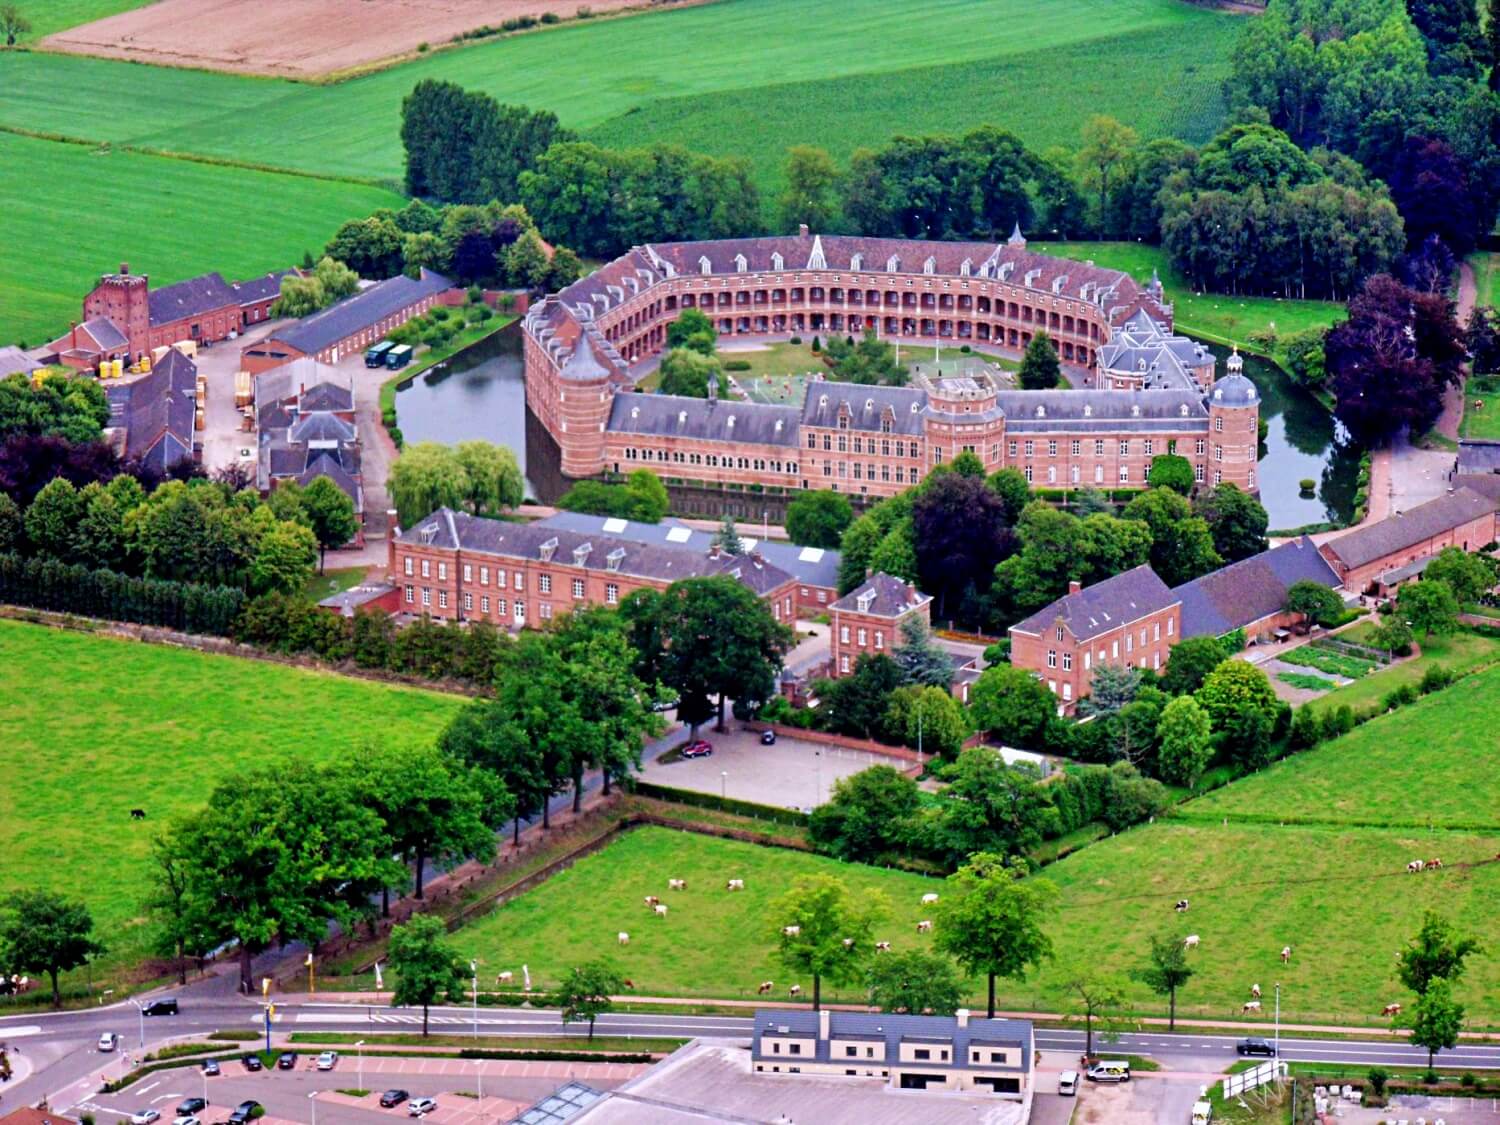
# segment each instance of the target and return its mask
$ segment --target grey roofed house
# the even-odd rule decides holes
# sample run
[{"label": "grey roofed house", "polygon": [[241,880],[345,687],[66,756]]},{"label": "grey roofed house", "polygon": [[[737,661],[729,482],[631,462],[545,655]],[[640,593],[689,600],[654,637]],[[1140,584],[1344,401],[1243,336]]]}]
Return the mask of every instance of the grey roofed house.
[{"label": "grey roofed house", "polygon": [[0,378],[17,373],[29,373],[45,365],[31,359],[21,348],[13,346],[0,346]]},{"label": "grey roofed house", "polygon": [[[298,394],[297,411],[304,415],[316,412],[348,413],[353,411],[355,407],[352,385],[326,379],[309,386]],[[314,367],[328,371],[324,365],[314,363]],[[294,366],[308,361],[299,360],[288,366]]]},{"label": "grey roofed house", "polygon": [[1126,319],[1098,351],[1098,364],[1101,372],[1140,379],[1144,388],[1197,390],[1198,385],[1189,368],[1214,363],[1214,357],[1203,344],[1185,337],[1173,335],[1143,307]]},{"label": "grey roofed house", "polygon": [[369,326],[377,323],[424,298],[452,289],[453,283],[441,275],[424,268],[418,280],[400,275],[379,282],[295,323],[276,333],[272,338],[295,348],[307,356],[313,356]]},{"label": "grey roofed house", "polygon": [[279,297],[282,280],[288,276],[301,276],[301,271],[294,269],[285,269],[268,273],[255,278],[232,282],[230,287],[241,306],[257,303],[267,299]]},{"label": "grey roofed house", "polygon": [[607,430],[614,433],[688,437],[699,440],[745,442],[794,448],[798,445],[798,409],[794,407],[638,393],[613,396]]},{"label": "grey roofed house", "polygon": [[105,317],[96,317],[85,321],[77,326],[77,332],[88,336],[95,343],[97,351],[108,351],[128,347],[130,341],[113,321]]},{"label": "grey roofed house", "polygon": [[334,414],[320,411],[315,413],[299,413],[289,430],[288,439],[293,442],[305,442],[317,449],[354,441],[356,437],[355,426]]},{"label": "grey roofed house", "polygon": [[934,1059],[933,1066],[945,1070],[974,1068],[969,1048],[970,1044],[1020,1047],[1020,1065],[1003,1067],[987,1062],[977,1065],[984,1070],[1004,1069],[1026,1074],[1032,1069],[1033,1026],[1030,1020],[973,1018],[964,1010],[956,1016],[936,1016],[840,1011],[828,1012],[828,1032],[820,1033],[820,1011],[800,1009],[757,1010],[755,1016],[753,1057],[758,1061],[773,1058],[778,1062],[786,1062],[789,1056],[766,1051],[764,1037],[785,1036],[816,1039],[815,1055],[809,1062],[836,1063],[842,1061],[830,1055],[830,1040],[873,1039],[885,1047],[884,1063],[895,1064],[900,1060],[900,1044],[917,1040],[952,1045],[952,1060],[941,1063]]},{"label": "grey roofed house", "polygon": [[1459,444],[1456,472],[1461,475],[1472,474],[1493,474],[1500,473],[1500,441],[1463,440]]},{"label": "grey roofed house", "polygon": [[294,477],[298,484],[305,487],[320,476],[326,476],[353,501],[356,514],[363,512],[362,487],[359,478],[345,467],[337,458],[321,451],[317,456],[311,459],[303,470]]},{"label": "grey roofed house", "polygon": [[1009,632],[1040,635],[1060,619],[1077,640],[1086,640],[1177,603],[1181,600],[1156,574],[1149,565],[1142,565],[1063,596],[1010,628]]},{"label": "grey roofed house", "polygon": [[1057,433],[1060,421],[1070,430],[1086,432],[1093,428],[1113,432],[1123,427],[1133,431],[1172,430],[1180,427],[1184,419],[1198,419],[1207,416],[1204,394],[1197,390],[1158,390],[1147,396],[1131,390],[1000,391],[996,402],[1005,413],[1007,433],[1035,431]]},{"label": "grey roofed house", "polygon": [[932,601],[930,596],[918,592],[910,583],[882,572],[877,572],[867,578],[865,582],[834,602],[829,609],[896,619]]},{"label": "grey roofed house", "polygon": [[1331,588],[1340,587],[1340,580],[1308,536],[1304,536],[1226,566],[1177,587],[1170,592],[1182,601],[1180,637],[1184,639],[1196,636],[1219,636],[1282,612],[1289,588],[1298,581],[1312,581]]},{"label": "grey roofed house", "polygon": [[149,373],[127,384],[108,386],[106,393],[111,413],[110,426],[124,431],[123,456],[164,472],[179,462],[193,457],[197,369],[193,362],[174,348],[169,348]]},{"label": "grey roofed house", "polygon": [[399,530],[397,541],[518,559],[576,565],[587,570],[671,582],[687,578],[727,574],[760,594],[792,580],[792,576],[756,554],[728,556],[684,546],[645,544],[604,534],[596,535],[536,524],[521,524],[484,518],[442,507],[409,528]]},{"label": "grey roofed house", "polygon": [[802,424],[810,427],[837,428],[841,416],[847,409],[849,429],[880,432],[887,421],[893,434],[919,435],[923,432],[924,417],[930,405],[926,391],[913,387],[883,387],[823,380],[817,380],[808,385],[801,413]]},{"label": "grey roofed house", "polygon": [[1348,568],[1358,567],[1409,547],[1500,509],[1500,502],[1464,487],[1411,509],[1361,527],[1325,542],[1321,547]]},{"label": "grey roofed house", "polygon": [[[693,528],[678,520],[668,518],[657,524],[589,514],[564,511],[537,522],[533,526],[558,528],[590,535],[609,535],[615,538],[649,544],[684,547],[707,552],[715,533]],[[793,576],[800,584],[836,589],[840,556],[837,550],[800,546],[786,541],[758,538],[749,527],[742,527],[739,534],[747,552],[759,552],[770,563]]]},{"label": "grey roofed house", "polygon": [[153,327],[170,323],[228,306],[237,306],[242,302],[232,287],[216,271],[197,277],[148,291],[149,322]]}]

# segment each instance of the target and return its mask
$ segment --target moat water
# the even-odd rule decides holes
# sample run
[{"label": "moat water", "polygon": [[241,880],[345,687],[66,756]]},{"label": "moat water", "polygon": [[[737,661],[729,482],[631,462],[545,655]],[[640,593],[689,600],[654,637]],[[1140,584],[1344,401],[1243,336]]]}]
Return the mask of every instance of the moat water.
[{"label": "moat water", "polygon": [[[556,450],[536,425],[527,426],[521,329],[518,321],[450,359],[441,369],[420,374],[395,394],[399,421],[406,442],[433,441],[449,444],[476,438],[511,447],[526,473],[530,495],[546,500],[555,499],[560,489]],[[1274,363],[1247,355],[1244,373],[1255,382],[1262,396],[1261,416],[1267,423],[1267,437],[1261,444],[1258,474],[1262,499],[1273,529],[1286,529],[1323,521],[1346,521],[1352,513],[1360,453],[1325,409]],[[1316,482],[1310,495],[1299,490],[1303,478]],[[1209,345],[1219,357],[1221,371],[1228,350]]]}]

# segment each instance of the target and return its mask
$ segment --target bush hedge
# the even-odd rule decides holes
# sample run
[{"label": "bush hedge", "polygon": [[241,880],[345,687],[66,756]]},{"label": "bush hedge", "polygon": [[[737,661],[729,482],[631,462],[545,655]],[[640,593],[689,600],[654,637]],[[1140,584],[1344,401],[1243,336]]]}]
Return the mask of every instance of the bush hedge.
[{"label": "bush hedge", "polygon": [[784,809],[741,800],[664,786],[630,778],[626,783],[632,791],[641,795],[696,807],[712,809],[798,827],[807,827],[811,817],[795,809]]},{"label": "bush hedge", "polygon": [[79,564],[66,564],[51,558],[24,558],[15,554],[0,555],[0,601],[20,606],[166,628],[197,634],[228,636],[246,601],[242,590],[227,587],[126,576],[107,570],[93,570]]}]

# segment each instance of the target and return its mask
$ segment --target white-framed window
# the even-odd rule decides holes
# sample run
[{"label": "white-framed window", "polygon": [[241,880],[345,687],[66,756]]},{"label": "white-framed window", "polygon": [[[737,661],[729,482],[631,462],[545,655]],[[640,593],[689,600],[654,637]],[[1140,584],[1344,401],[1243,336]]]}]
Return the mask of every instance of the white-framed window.
[{"label": "white-framed window", "polygon": [[1216,416],[1214,420],[1214,428],[1215,432],[1223,432],[1223,416]]},{"label": "white-framed window", "polygon": [[438,595],[438,602],[439,608],[448,609],[448,591],[444,590],[439,590]]},{"label": "white-framed window", "polygon": [[463,580],[467,584],[472,581],[472,568],[470,564],[463,564],[462,570]]},{"label": "white-framed window", "polygon": [[540,606],[539,613],[541,619],[552,619],[552,604],[543,602]]},{"label": "white-framed window", "polygon": [[1104,469],[1102,465],[1096,463],[1095,467],[1094,476],[1095,483],[1103,483],[1104,479]]},{"label": "white-framed window", "polygon": [[1160,622],[1153,622],[1153,641],[1159,641],[1161,638],[1161,627]]},{"label": "white-framed window", "polygon": [[1072,684],[1068,682],[1064,682],[1062,686],[1062,697],[1064,701],[1071,701],[1073,695]]},{"label": "white-framed window", "polygon": [[[1111,659],[1118,659],[1119,655],[1119,642],[1117,638],[1111,642]],[[1101,653],[1101,655],[1101,661],[1103,658]]]},{"label": "white-framed window", "polygon": [[495,583],[499,587],[504,588],[507,580],[506,571],[503,569],[497,569]]},{"label": "white-framed window", "polygon": [[1194,466],[1194,476],[1195,482],[1202,483],[1205,478],[1205,471],[1204,467],[1201,463]]},{"label": "white-framed window", "polygon": [[1127,633],[1125,637],[1125,650],[1127,655],[1133,652],[1134,644],[1134,639],[1133,635]]},{"label": "white-framed window", "polygon": [[550,594],[552,589],[551,575],[545,574],[539,576],[538,584],[540,593],[545,594]]},{"label": "white-framed window", "polygon": [[421,576],[428,579],[431,575],[430,564],[430,560],[424,558],[421,562]]},{"label": "white-framed window", "polygon": [[1204,454],[1206,450],[1206,439],[1200,438],[1195,439],[1195,453],[1200,456]]},{"label": "white-framed window", "polygon": [[1064,638],[1064,628],[1060,625],[1055,626],[1055,638],[1058,642],[1062,642]]},{"label": "white-framed window", "polygon": [[481,596],[481,613],[487,616],[490,612],[490,600],[489,596]]},{"label": "white-framed window", "polygon": [[509,611],[507,599],[502,598],[497,600],[497,614],[502,617],[506,616]]},{"label": "white-framed window", "polygon": [[1103,456],[1105,449],[1105,443],[1104,439],[1095,439],[1094,444],[1094,450],[1095,456]]},{"label": "white-framed window", "polygon": [[847,674],[850,670],[849,658],[847,654],[845,654],[840,656],[840,672]]},{"label": "white-framed window", "polygon": [[411,556],[404,557],[404,571],[405,575],[410,576],[414,574],[414,561]]},{"label": "white-framed window", "polygon": [[1030,440],[1024,441],[1024,455],[1029,458],[1034,455],[1034,442]]},{"label": "white-framed window", "polygon": [[1049,465],[1047,468],[1047,480],[1049,484],[1056,483],[1057,470],[1055,465]]},{"label": "white-framed window", "polygon": [[1120,456],[1127,456],[1129,453],[1129,442],[1125,439],[1119,440],[1119,449],[1118,451]]},{"label": "white-framed window", "polygon": [[465,611],[472,611],[473,607],[473,594],[465,592],[463,595],[463,606]]},{"label": "white-framed window", "polygon": [[1017,456],[1018,443],[1012,440],[1008,442],[1008,456],[1013,459]]},{"label": "white-framed window", "polygon": [[1057,654],[1056,650],[1048,650],[1046,657],[1046,666],[1049,668],[1057,668]]},{"label": "white-framed window", "polygon": [[875,649],[878,651],[884,649],[884,635],[882,630],[877,630],[875,633]]},{"label": "white-framed window", "polygon": [[585,595],[585,584],[583,579],[577,578],[572,579],[572,596],[576,599],[582,599]]},{"label": "white-framed window", "polygon": [[1055,440],[1049,440],[1047,444],[1049,457],[1053,457],[1057,456],[1058,448],[1058,442]]},{"label": "white-framed window", "polygon": [[513,572],[513,590],[520,591],[524,590],[524,574],[520,571]]},{"label": "white-framed window", "polygon": [[490,570],[488,566],[480,566],[480,583],[483,587],[489,585],[490,574]]},{"label": "white-framed window", "polygon": [[520,600],[516,600],[513,604],[513,620],[518,624],[524,624],[526,618],[525,603]]},{"label": "white-framed window", "polygon": [[1221,484],[1223,475],[1221,470],[1215,470],[1214,475],[1214,482],[1215,486]]},{"label": "white-framed window", "polygon": [[1144,454],[1147,456],[1152,456],[1154,451],[1154,443],[1152,439],[1144,439]]},{"label": "white-framed window", "polygon": [[1083,655],[1083,666],[1084,670],[1089,670],[1091,667],[1091,652],[1086,651]]},{"label": "white-framed window", "polygon": [[849,643],[850,637],[850,631],[848,625],[840,625],[840,642],[844,644]]},{"label": "white-framed window", "polygon": [[439,580],[446,580],[447,576],[447,567],[446,562],[439,562],[438,567],[438,576]]},{"label": "white-framed window", "polygon": [[430,607],[432,603],[431,594],[431,589],[423,586],[421,594],[421,602],[424,607]]},{"label": "white-framed window", "polygon": [[1118,478],[1121,483],[1126,483],[1129,479],[1129,467],[1126,465],[1120,465],[1118,471]]},{"label": "white-framed window", "polygon": [[404,589],[404,600],[406,604],[414,604],[414,586],[407,584]]},{"label": "white-framed window", "polygon": [[867,643],[867,631],[864,627],[857,630],[857,642],[859,646],[864,647]]},{"label": "white-framed window", "polygon": [[1028,483],[1031,483],[1033,479],[1033,470],[1032,465],[1028,464],[1024,467],[1023,471],[1025,479]]},{"label": "white-framed window", "polygon": [[1170,639],[1174,634],[1174,619],[1168,617],[1167,624],[1167,635]]},{"label": "white-framed window", "polygon": [[1078,439],[1072,439],[1070,449],[1072,456],[1079,456],[1081,452],[1081,441]]},{"label": "white-framed window", "polygon": [[1065,650],[1062,654],[1062,667],[1064,671],[1071,671],[1073,667],[1073,654]]}]

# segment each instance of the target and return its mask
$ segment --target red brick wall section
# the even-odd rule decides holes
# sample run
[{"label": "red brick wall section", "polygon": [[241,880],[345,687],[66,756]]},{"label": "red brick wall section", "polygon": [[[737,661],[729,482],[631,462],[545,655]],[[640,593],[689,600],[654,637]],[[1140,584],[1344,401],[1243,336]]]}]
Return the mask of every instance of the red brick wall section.
[{"label": "red brick wall section", "polygon": [[882,617],[850,610],[835,609],[831,616],[831,677],[836,678],[853,673],[859,656],[864,654],[889,655],[892,649],[901,642],[901,624],[915,613],[930,622],[930,601],[897,618]]},{"label": "red brick wall section", "polygon": [[1041,637],[1012,632],[1011,664],[1037,673],[1058,699],[1061,706],[1070,711],[1079,699],[1088,694],[1094,669],[1099,663],[1126,664],[1159,671],[1167,666],[1171,648],[1181,639],[1180,605],[1174,605],[1094,637],[1086,643],[1079,641],[1065,628],[1059,641],[1054,626],[1048,626]]}]

